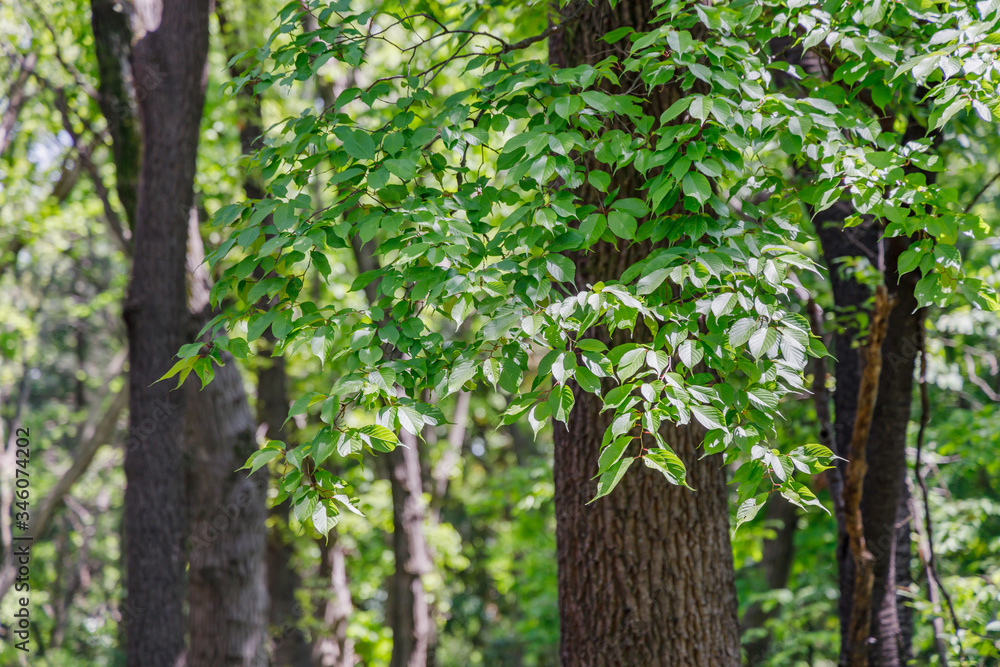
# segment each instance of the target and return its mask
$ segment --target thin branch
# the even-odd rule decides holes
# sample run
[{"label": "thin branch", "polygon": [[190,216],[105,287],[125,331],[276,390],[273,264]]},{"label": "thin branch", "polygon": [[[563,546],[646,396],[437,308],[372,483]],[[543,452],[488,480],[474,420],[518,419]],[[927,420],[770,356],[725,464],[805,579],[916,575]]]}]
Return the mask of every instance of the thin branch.
[{"label": "thin branch", "polygon": [[28,0],[43,23],[51,37],[51,41],[54,51],[55,58],[74,81],[74,82],[86,95],[95,101],[99,100],[98,92],[86,79],[76,67],[63,58],[61,50],[59,46],[59,36],[55,29],[49,21],[45,13],[35,0]]},{"label": "thin branch", "polygon": [[[115,210],[110,201],[110,195],[96,166],[91,159],[92,147],[83,145],[80,137],[74,129],[70,118],[68,106],[63,89],[56,87],[53,91],[55,98],[55,104],[61,115],[64,128],[69,135],[77,152],[80,161],[94,185],[96,194],[102,203],[105,217],[114,239],[121,249],[127,256],[131,256],[131,238],[122,222],[121,218]],[[93,133],[92,125],[84,119],[84,124]],[[95,139],[99,140],[100,136],[94,133]]]},{"label": "thin branch", "polygon": [[17,78],[12,84],[7,96],[8,104],[0,123],[0,155],[4,155],[14,136],[13,129],[22,108],[27,98],[25,91],[27,80],[33,71],[37,61],[37,53],[33,52],[21,61],[21,68]]},{"label": "thin branch", "polygon": [[977,192],[965,209],[964,213],[969,213],[971,210],[979,200],[992,185],[1000,179],[1000,172],[998,172]]}]

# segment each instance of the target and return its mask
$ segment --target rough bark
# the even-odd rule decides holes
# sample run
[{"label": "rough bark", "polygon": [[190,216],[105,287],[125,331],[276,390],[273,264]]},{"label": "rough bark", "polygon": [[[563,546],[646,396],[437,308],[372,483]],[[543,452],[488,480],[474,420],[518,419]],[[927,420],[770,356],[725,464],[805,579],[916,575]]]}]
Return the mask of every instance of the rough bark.
[{"label": "rough bark", "polygon": [[187,314],[185,279],[187,213],[193,203],[193,183],[203,101],[202,81],[208,45],[209,0],[179,0],[165,4],[152,0],[137,0],[136,7],[143,31],[133,49],[133,78],[138,81],[157,81],[139,101],[143,151],[136,205],[135,256],[125,310],[130,349],[130,434],[125,453],[125,509],[127,604],[135,615],[127,630],[127,663],[132,667],[175,667],[184,656],[184,556],[182,543],[186,530],[182,450],[184,393],[171,390],[169,382],[156,382],[170,367],[183,340]]},{"label": "rough bark", "polygon": [[[720,457],[698,458],[702,431],[696,426],[663,429],[665,439],[687,466],[689,482],[697,492],[670,485],[661,475],[643,467],[631,469],[614,493],[590,505],[585,504],[595,495],[597,460],[609,413],[600,414],[601,400],[574,388],[576,403],[566,428],[556,424],[554,465],[560,622],[561,626],[560,654],[563,665],[738,665],[740,660],[739,629],[729,533],[727,489]],[[550,61],[561,66],[594,63],[607,56],[612,48],[599,37],[618,27],[632,25],[638,32],[648,29],[654,13],[648,2],[624,0],[612,8],[608,2],[568,6],[563,15],[576,18],[550,37]],[[621,248],[600,244],[588,254],[575,257],[578,288],[602,279],[617,278],[626,267],[645,256],[650,249],[639,244]],[[641,181],[632,170],[620,170],[613,185],[621,197],[641,196]],[[656,117],[682,94],[678,89],[663,87],[647,100],[647,112]]]},{"label": "rough bark", "polygon": [[870,653],[870,664],[885,667],[903,664],[909,649],[904,643],[899,617],[899,608],[903,601],[896,593],[898,540],[901,533],[909,544],[908,523],[897,526],[897,516],[908,511],[903,490],[906,471],[906,436],[912,405],[914,367],[919,348],[919,339],[924,313],[917,305],[914,289],[920,273],[914,271],[900,278],[896,269],[899,255],[910,245],[907,237],[884,240],[886,284],[898,303],[889,317],[886,339],[882,349],[883,363],[879,391],[867,453],[869,468],[865,481],[862,503],[866,540],[874,556],[873,615],[870,637],[873,643]]}]

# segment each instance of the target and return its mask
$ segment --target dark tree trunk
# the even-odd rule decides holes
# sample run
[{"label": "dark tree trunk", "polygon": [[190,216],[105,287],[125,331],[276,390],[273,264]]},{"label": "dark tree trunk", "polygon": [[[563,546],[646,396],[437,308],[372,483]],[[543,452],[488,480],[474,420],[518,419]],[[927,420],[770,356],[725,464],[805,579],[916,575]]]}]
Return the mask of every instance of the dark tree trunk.
[{"label": "dark tree trunk", "polygon": [[[909,551],[909,526],[897,526],[897,518],[906,499],[902,491],[906,468],[905,443],[912,401],[913,369],[918,351],[923,312],[916,309],[914,289],[918,275],[911,272],[900,279],[895,270],[899,254],[909,246],[909,239],[902,238],[879,241],[880,230],[871,225],[846,229],[838,222],[852,211],[848,204],[840,203],[817,216],[817,229],[829,270],[837,313],[846,315],[864,310],[870,290],[841,275],[839,265],[844,257],[866,257],[875,265],[884,267],[886,284],[898,301],[890,315],[885,342],[882,347],[883,363],[875,412],[867,449],[868,473],[865,480],[861,506],[866,543],[874,558],[870,663],[882,667],[900,665],[909,651],[906,634],[901,630],[896,581],[908,579],[908,573],[897,572],[898,567],[909,567],[908,558],[897,558],[897,551]],[[849,444],[853,425],[862,364],[858,349],[852,346],[858,331],[850,327],[835,336],[837,390],[834,396],[837,454],[850,457]],[[857,647],[851,646],[847,635],[853,595],[855,567],[841,528],[838,560],[840,565],[842,664]],[[905,548],[897,542],[900,535],[907,541]]]},{"label": "dark tree trunk", "polygon": [[[296,550],[287,526],[289,507],[287,502],[271,509],[272,525],[267,531],[267,581],[270,598],[269,622],[271,627],[272,659],[275,667],[312,667],[310,646],[299,625],[304,611],[294,595],[301,587],[301,578],[291,564]],[[265,357],[257,376],[257,413],[259,422],[265,426],[267,437],[294,446],[283,424],[288,414],[287,379],[284,357]]]},{"label": "dark tree trunk", "polygon": [[268,665],[267,628],[267,602],[264,535],[266,476],[235,472],[256,449],[254,421],[249,411],[240,373],[230,358],[226,366],[216,368],[215,380],[199,397],[199,382],[190,380],[185,387],[188,404],[186,419],[189,452],[188,485],[191,531],[189,579],[190,637],[188,667],[234,665],[254,667]]},{"label": "dark tree trunk", "polygon": [[[908,238],[895,238],[884,241],[886,283],[898,302],[889,317],[886,339],[882,349],[883,363],[867,455],[869,468],[865,480],[862,505],[866,542],[875,559],[872,613],[870,664],[880,667],[900,666],[909,649],[903,645],[896,589],[898,574],[896,570],[899,529],[897,523],[898,513],[907,511],[904,484],[907,467],[905,447],[912,402],[914,367],[920,345],[919,338],[923,323],[923,310],[918,310],[914,290],[920,272],[911,272],[900,279],[896,270],[898,257],[910,245]],[[904,535],[909,542],[909,530]]]},{"label": "dark tree trunk", "polygon": [[187,228],[204,96],[202,86],[208,42],[208,0],[179,0],[168,3],[140,0],[135,3],[143,31],[133,50],[133,79],[147,86],[139,101],[143,149],[136,208],[135,253],[129,291],[124,311],[130,345],[130,424],[124,465],[126,476],[125,509],[127,605],[134,617],[127,630],[127,663],[132,667],[176,667],[184,657],[184,566],[185,506],[182,452],[184,402],[180,391],[171,391],[170,382],[156,382],[171,366],[184,337],[187,314],[185,267]]},{"label": "dark tree trunk", "polygon": [[[247,480],[245,474],[235,471],[255,448],[255,423],[250,414],[238,370],[232,364],[216,369],[216,381],[202,391],[187,387],[186,441],[188,461],[188,519],[191,523],[189,611],[190,647],[188,665],[257,665],[266,663],[266,595],[263,545],[265,490],[261,480]],[[132,29],[129,4],[92,0],[92,21],[100,72],[101,106],[112,133],[118,193],[130,222],[135,219],[135,192],[141,147],[135,108],[162,85],[164,76],[157,65],[133,87],[133,77],[127,66],[130,58]],[[182,214],[190,235],[188,266],[194,277],[189,289],[191,314],[183,340],[191,340],[207,317],[208,276],[200,264],[203,255],[197,220],[179,206],[167,208],[170,214]],[[196,94],[201,94],[203,83],[201,72],[193,69],[186,80]]]},{"label": "dark tree trunk", "polygon": [[[596,491],[595,475],[602,436],[608,424],[608,413],[600,414],[601,400],[575,388],[576,403],[567,426],[555,425],[555,498],[562,664],[567,666],[738,665],[740,660],[739,629],[729,529],[728,498],[722,460],[717,455],[700,459],[698,449],[703,433],[696,425],[664,429],[664,438],[687,465],[689,482],[696,492],[669,484],[660,474],[644,468],[630,470],[615,492],[588,506]],[[564,15],[577,13],[577,18],[550,38],[550,61],[561,66],[594,63],[609,55],[611,47],[599,38],[616,27],[631,26],[640,32],[649,28],[653,13],[649,2],[624,0],[613,7],[599,0],[593,7],[572,5]],[[578,288],[602,279],[617,279],[626,267],[645,256],[650,249],[637,244],[621,249],[600,243],[588,254],[575,257]],[[641,196],[641,181],[632,170],[621,170],[615,178],[620,197]],[[657,118],[682,92],[669,86],[647,101],[647,112]]]}]

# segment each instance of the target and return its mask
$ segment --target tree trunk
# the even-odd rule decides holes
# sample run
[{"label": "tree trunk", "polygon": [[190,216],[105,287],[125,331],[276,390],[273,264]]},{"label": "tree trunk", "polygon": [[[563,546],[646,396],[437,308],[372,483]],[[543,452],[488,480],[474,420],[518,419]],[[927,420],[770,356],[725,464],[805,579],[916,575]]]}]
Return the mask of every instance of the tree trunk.
[{"label": "tree trunk", "polygon": [[170,368],[184,337],[187,314],[185,267],[188,214],[193,198],[193,182],[204,94],[202,88],[208,41],[208,0],[179,0],[168,3],[138,0],[135,5],[144,32],[135,45],[132,59],[134,80],[146,83],[146,92],[139,100],[143,150],[136,209],[135,252],[129,291],[124,311],[130,347],[130,424],[124,464],[126,476],[125,507],[127,606],[136,614],[127,630],[127,663],[132,667],[176,667],[184,657],[184,555],[182,545],[186,527],[182,451],[184,402],[180,391],[171,391],[170,382],[156,382]]},{"label": "tree trunk", "polygon": [[[914,289],[918,275],[911,273],[899,278],[895,270],[899,254],[909,246],[909,239],[899,238],[879,242],[880,230],[871,225],[846,229],[838,222],[852,211],[849,204],[840,203],[817,216],[816,224],[829,272],[838,313],[862,312],[871,291],[841,274],[838,266],[844,257],[865,256],[877,267],[881,253],[888,289],[898,300],[890,315],[886,338],[882,347],[883,363],[875,412],[867,449],[868,467],[861,504],[866,543],[875,559],[869,658],[872,665],[886,667],[903,664],[903,657],[909,653],[905,634],[901,629],[895,583],[909,574],[897,572],[898,535],[909,539],[908,526],[896,526],[901,504],[906,502],[902,489],[906,470],[905,442],[911,407],[914,363],[918,352],[923,313],[916,309]],[[850,457],[849,445],[854,419],[862,362],[858,349],[851,346],[857,335],[856,329],[848,328],[835,335],[837,391],[834,396],[837,455]],[[845,664],[854,649],[847,634],[853,596],[855,567],[841,527],[841,537],[838,553],[840,572],[841,663]],[[908,566],[908,558],[899,557],[899,567]]]},{"label": "tree trunk", "polygon": [[[729,533],[729,511],[724,469],[719,455],[698,459],[703,432],[697,425],[664,429],[664,438],[687,465],[688,479],[697,492],[669,484],[660,474],[644,468],[631,470],[613,493],[589,506],[585,504],[595,495],[597,460],[609,413],[600,414],[601,400],[574,387],[576,402],[567,427],[555,425],[555,499],[562,665],[632,665],[738,665],[740,660],[739,629]],[[575,20],[550,38],[550,61],[561,66],[595,63],[608,55],[614,47],[599,39],[609,31],[627,25],[639,31],[648,30],[654,13],[648,1],[624,0],[614,7],[599,1],[593,6],[569,6],[564,15],[580,12]],[[649,248],[638,244],[622,249],[599,243],[588,254],[575,256],[578,288],[605,279],[616,279],[626,267],[645,256]],[[647,101],[647,112],[657,117],[682,94],[677,88],[663,87]],[[641,196],[641,180],[633,170],[620,170],[612,187],[620,187],[619,197]]]},{"label": "tree trunk", "polygon": [[[268,664],[267,625],[268,601],[265,564],[266,477],[238,470],[257,448],[254,421],[244,392],[242,378],[233,358],[227,356],[227,364],[214,367],[215,378],[204,390],[194,378],[183,387],[187,395],[186,431],[187,497],[191,529],[189,579],[189,640],[188,667],[208,667],[223,666],[262,667]],[[191,212],[188,266],[192,274],[190,340],[212,315],[209,305],[210,280],[203,262],[203,250],[196,211]]]},{"label": "tree trunk", "polygon": [[[288,533],[287,521],[290,505],[286,502],[270,509],[272,524],[267,531],[267,582],[270,599],[269,622],[271,628],[272,660],[275,667],[312,667],[311,649],[299,624],[304,611],[296,598],[296,593],[301,587],[301,578],[291,564],[296,549]],[[263,365],[257,372],[257,414],[259,422],[265,427],[267,437],[293,446],[283,425],[288,414],[287,379],[284,357],[263,357]]]},{"label": "tree trunk", "polygon": [[346,635],[353,607],[346,569],[346,554],[342,543],[333,532],[329,541],[321,544],[322,563],[320,569],[320,580],[329,582],[329,597],[321,609],[325,632],[314,641],[312,652],[312,666],[317,667],[353,667],[356,661],[353,648],[353,640]]},{"label": "tree trunk", "polygon": [[92,16],[91,20],[99,75],[98,100],[112,139],[112,151],[115,167],[116,189],[130,229],[134,229],[141,148],[141,141],[135,107],[136,93],[128,63],[132,52],[131,3],[112,0],[91,0]]},{"label": "tree trunk", "polygon": [[390,583],[389,619],[393,634],[393,647],[390,667],[423,667],[427,664],[429,647],[433,639],[432,615],[423,583],[423,576],[432,570],[433,563],[424,535],[425,512],[417,438],[404,431],[400,431],[400,444],[388,457],[393,506],[393,548],[395,559],[395,572]]}]

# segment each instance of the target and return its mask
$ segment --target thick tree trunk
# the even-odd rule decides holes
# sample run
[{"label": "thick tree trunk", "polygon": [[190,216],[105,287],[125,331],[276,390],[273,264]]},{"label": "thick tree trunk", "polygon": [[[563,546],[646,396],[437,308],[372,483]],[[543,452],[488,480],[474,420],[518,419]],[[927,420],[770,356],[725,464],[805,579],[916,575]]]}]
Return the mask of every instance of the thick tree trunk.
[{"label": "thick tree trunk", "polygon": [[125,455],[126,488],[125,509],[127,604],[135,616],[127,630],[127,663],[132,667],[176,667],[184,657],[184,556],[182,543],[186,530],[182,451],[184,402],[180,391],[171,391],[170,382],[156,382],[171,366],[184,337],[187,314],[185,267],[188,214],[193,198],[193,182],[203,100],[202,81],[208,45],[208,0],[180,0],[168,3],[140,0],[135,4],[144,32],[133,47],[133,79],[149,83],[139,102],[143,150],[136,209],[135,256],[124,314],[128,329],[130,352],[130,432]]},{"label": "thick tree trunk", "polygon": [[[738,665],[740,660],[739,629],[729,529],[727,488],[721,457],[699,458],[698,446],[703,433],[696,425],[663,429],[666,440],[687,465],[689,482],[696,492],[669,484],[663,476],[645,468],[631,470],[613,493],[589,506],[585,504],[595,495],[597,460],[609,413],[600,414],[601,401],[576,387],[576,403],[567,426],[555,425],[555,495],[562,664],[567,666]],[[624,0],[613,7],[600,0],[593,6],[571,6],[564,12],[577,18],[550,38],[550,61],[563,67],[602,60],[613,48],[599,38],[620,26],[632,26],[638,31],[649,29],[654,10],[643,0]],[[613,279],[650,250],[637,244],[621,250],[601,243],[588,254],[576,256],[578,288],[603,279]],[[657,118],[682,92],[664,87],[647,102],[648,112]],[[626,169],[615,177],[620,197],[642,196],[637,175]]]},{"label": "thick tree trunk", "polygon": [[[231,364],[216,370],[216,381],[200,393],[191,386],[187,388],[188,517],[192,527],[189,611],[190,647],[188,665],[266,664],[266,598],[263,543],[265,492],[263,484],[235,471],[255,448],[254,429],[238,370]],[[142,152],[135,109],[150,95],[158,94],[165,75],[155,63],[141,79],[128,71],[132,30],[128,3],[118,5],[102,0],[92,0],[92,21],[100,71],[101,106],[112,133],[118,193],[130,222],[136,218],[134,208],[139,156]],[[184,211],[184,222],[190,223],[189,270],[195,275],[189,289],[191,314],[183,340],[190,340],[205,321],[209,280],[200,262],[203,255],[197,220]],[[195,68],[185,72],[191,94],[200,95],[203,89],[202,70]],[[184,205],[174,201],[165,211],[170,214],[182,214]],[[200,106],[189,113],[200,115]],[[196,144],[198,123],[194,123]],[[133,87],[133,78],[141,84]]]}]

